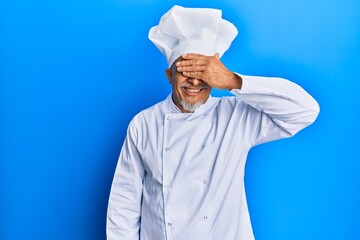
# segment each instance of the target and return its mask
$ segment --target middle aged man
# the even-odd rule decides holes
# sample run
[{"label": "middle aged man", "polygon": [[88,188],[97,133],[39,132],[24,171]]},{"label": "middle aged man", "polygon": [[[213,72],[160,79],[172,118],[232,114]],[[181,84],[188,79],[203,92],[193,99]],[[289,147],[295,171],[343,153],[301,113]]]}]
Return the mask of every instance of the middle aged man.
[{"label": "middle aged man", "polygon": [[[163,101],[137,114],[130,123],[115,173],[109,201],[107,221],[107,240],[114,240],[250,240],[254,239],[246,200],[244,184],[244,171],[247,154],[251,147],[261,143],[292,136],[315,120],[319,112],[319,107],[316,101],[299,86],[285,79],[277,78],[247,76],[234,73],[225,67],[219,58],[229,47],[237,32],[236,28],[229,22],[221,18],[221,11],[214,9],[197,9],[174,6],[162,18],[159,24],[150,30],[149,37],[165,56],[170,67],[165,72],[172,87],[172,93]],[[236,96],[230,97],[216,98],[209,96],[211,88],[227,89]]]}]

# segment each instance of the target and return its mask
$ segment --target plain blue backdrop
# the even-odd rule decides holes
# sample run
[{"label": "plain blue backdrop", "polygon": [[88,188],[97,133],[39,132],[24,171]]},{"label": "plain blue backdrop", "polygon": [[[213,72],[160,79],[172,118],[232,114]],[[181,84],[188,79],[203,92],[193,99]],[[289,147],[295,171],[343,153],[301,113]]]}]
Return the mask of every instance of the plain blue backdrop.
[{"label": "plain blue backdrop", "polygon": [[[137,112],[165,98],[171,90],[164,73],[166,66],[165,59],[147,38],[148,30],[158,23],[160,16],[175,4],[191,7],[215,7],[223,10],[223,16],[237,26],[239,33],[232,46],[222,59],[229,69],[243,74],[285,77],[301,85],[319,101],[321,112],[316,122],[293,138],[261,145],[251,150],[246,169],[246,190],[256,240],[324,240],[360,239],[360,129],[359,125],[360,25],[360,2],[356,0],[294,0],[253,1],[217,0],[210,1],[110,0],[77,0],[47,1],[1,0],[0,5],[0,155],[0,240],[80,240],[105,239],[105,222],[108,196],[113,175],[128,123]],[[214,91],[213,95],[226,95],[225,91]]]}]

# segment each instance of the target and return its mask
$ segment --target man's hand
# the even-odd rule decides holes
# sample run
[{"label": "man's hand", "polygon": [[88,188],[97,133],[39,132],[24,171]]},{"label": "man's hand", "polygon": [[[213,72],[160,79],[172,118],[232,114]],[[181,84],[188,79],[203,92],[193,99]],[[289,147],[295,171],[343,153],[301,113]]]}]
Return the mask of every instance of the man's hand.
[{"label": "man's hand", "polygon": [[186,77],[194,78],[202,80],[210,86],[219,89],[229,89],[227,90],[236,89],[241,89],[242,83],[241,77],[228,70],[224,64],[220,61],[218,52],[213,56],[205,56],[205,55],[189,53],[182,55],[182,59],[176,63],[177,71],[182,73]]}]

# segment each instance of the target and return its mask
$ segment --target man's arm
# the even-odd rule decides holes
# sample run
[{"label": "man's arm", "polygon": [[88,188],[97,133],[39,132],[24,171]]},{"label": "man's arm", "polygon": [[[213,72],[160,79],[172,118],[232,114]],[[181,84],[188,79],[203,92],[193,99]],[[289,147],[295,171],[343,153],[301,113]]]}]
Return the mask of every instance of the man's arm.
[{"label": "man's arm", "polygon": [[298,85],[287,80],[279,78],[260,77],[246,76],[233,73],[224,66],[219,59],[218,54],[211,56],[205,56],[197,54],[187,54],[182,56],[183,60],[176,63],[178,71],[182,72],[186,76],[201,79],[209,85],[215,88],[222,89],[228,89],[244,102],[251,106],[249,117],[252,128],[251,144],[253,145],[278,139],[292,136],[302,129],[314,122],[319,112],[319,105],[309,94]]},{"label": "man's arm", "polygon": [[137,132],[130,122],[128,129],[127,135],[122,148],[114,176],[109,199],[107,217],[107,227],[106,225],[107,240],[138,240],[139,238],[142,191],[143,185],[144,169],[140,155],[137,150],[136,146]]},{"label": "man's arm", "polygon": [[279,78],[248,76],[241,75],[242,79],[242,89],[232,89],[231,92],[244,102],[251,106],[256,113],[251,116],[251,121],[254,127],[253,131],[252,142],[252,146],[262,143],[282,138],[290,137],[294,135],[299,131],[313,123],[319,114],[319,105],[309,94],[298,85],[285,79]]}]

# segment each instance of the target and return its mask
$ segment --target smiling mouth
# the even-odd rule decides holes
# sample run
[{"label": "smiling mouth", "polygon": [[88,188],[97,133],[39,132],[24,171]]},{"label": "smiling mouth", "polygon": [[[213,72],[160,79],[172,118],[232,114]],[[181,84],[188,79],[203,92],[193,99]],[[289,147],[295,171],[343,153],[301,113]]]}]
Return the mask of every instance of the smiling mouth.
[{"label": "smiling mouth", "polygon": [[192,88],[186,87],[184,88],[187,93],[193,94],[197,94],[198,93],[202,90],[204,89],[200,88]]}]

